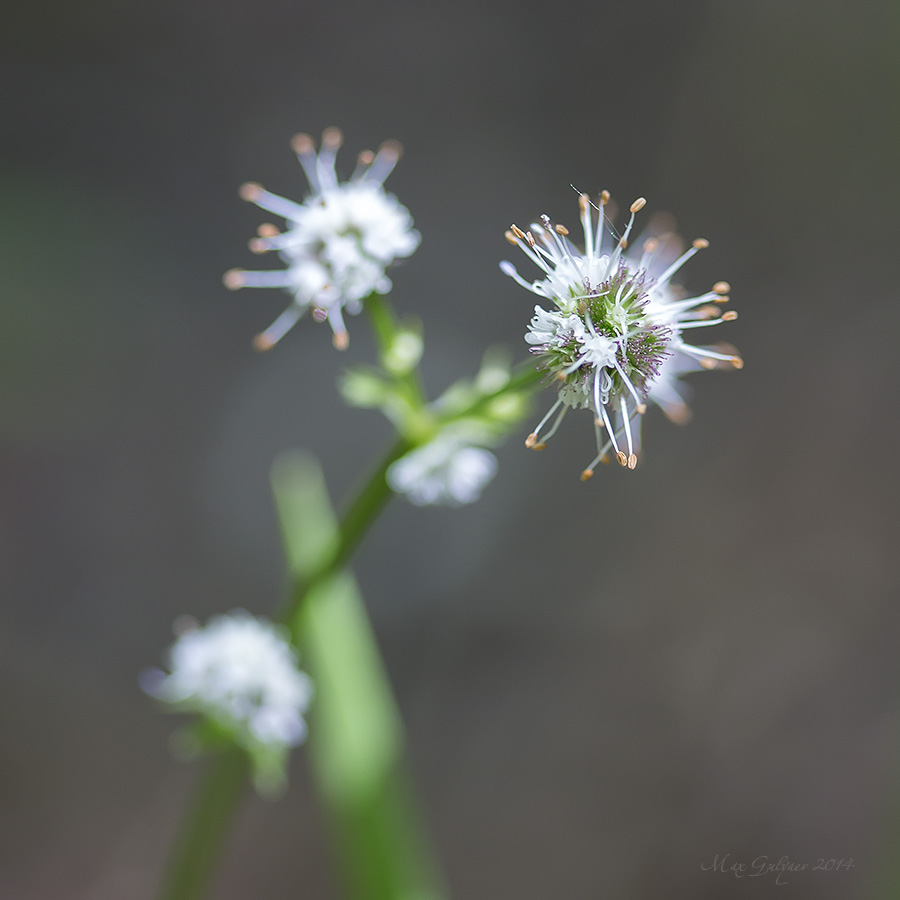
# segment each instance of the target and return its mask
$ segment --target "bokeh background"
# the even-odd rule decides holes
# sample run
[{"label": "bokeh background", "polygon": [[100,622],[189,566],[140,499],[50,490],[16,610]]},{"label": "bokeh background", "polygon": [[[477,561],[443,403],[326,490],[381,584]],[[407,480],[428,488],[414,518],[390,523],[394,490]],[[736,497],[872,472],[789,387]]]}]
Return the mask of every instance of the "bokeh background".
[{"label": "bokeh background", "polygon": [[[590,421],[575,414],[545,454],[528,454],[517,438],[501,450],[501,474],[477,506],[456,511],[392,507],[359,554],[356,568],[405,718],[414,777],[454,895],[465,900],[770,896],[774,882],[703,871],[714,860],[854,858],[851,871],[801,873],[776,890],[792,898],[881,897],[897,868],[900,750],[897,469],[900,44],[896,3],[759,2],[367,2],[54,0],[8,12],[1,39],[3,154],[0,164],[0,399],[2,419],[0,670],[0,896],[14,900],[150,898],[196,770],[168,757],[173,718],[161,716],[136,686],[140,668],[161,662],[173,618],[244,607],[265,615],[280,601],[284,573],[267,478],[277,452],[300,445],[320,455],[337,502],[390,439],[377,414],[344,409],[333,384],[344,364],[373,356],[363,321],[351,321],[351,351],[337,355],[325,327],[304,323],[267,356],[253,353],[249,341],[285,304],[276,292],[227,293],[219,279],[226,268],[259,264],[245,246],[263,216],[235,195],[245,179],[298,198],[305,186],[288,138],[336,123],[346,131],[345,168],[357,150],[396,136],[408,151],[388,184],[411,210],[424,237],[420,251],[394,273],[394,304],[426,321],[425,379],[433,393],[475,368],[486,346],[505,343],[520,354],[533,299],[498,272],[506,226],[543,214],[574,224],[577,188],[674,212],[683,233],[712,243],[683,273],[692,288],[729,279],[741,320],[725,327],[746,358],[744,371],[695,375],[694,423],[679,429],[654,412],[645,424],[646,456],[636,472],[603,468],[587,486],[577,476],[593,452]],[[247,802],[212,895],[223,900],[336,896],[326,840],[300,751],[285,800]]]}]

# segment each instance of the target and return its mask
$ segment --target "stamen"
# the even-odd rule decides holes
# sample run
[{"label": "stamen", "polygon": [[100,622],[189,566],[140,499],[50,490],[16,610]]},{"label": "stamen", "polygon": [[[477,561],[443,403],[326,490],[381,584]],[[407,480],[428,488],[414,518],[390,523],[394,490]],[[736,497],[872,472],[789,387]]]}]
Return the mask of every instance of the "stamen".
[{"label": "stamen", "polygon": [[297,155],[309,183],[311,191],[316,194],[320,192],[320,185],[317,170],[317,160],[314,141],[308,134],[300,133],[291,138],[291,147]]},{"label": "stamen", "polygon": [[556,433],[569,408],[568,406],[563,405],[553,425],[548,433],[542,439],[545,446],[551,437]]},{"label": "stamen", "polygon": [[365,174],[365,180],[372,181],[382,184],[393,170],[402,155],[403,149],[401,144],[393,139],[385,142],[379,147],[377,156]]},{"label": "stamen", "polygon": [[337,187],[338,181],[335,169],[336,154],[343,142],[343,135],[339,129],[333,126],[325,129],[323,133],[321,148],[316,163],[316,169],[320,185],[325,190]]},{"label": "stamen", "polygon": [[728,310],[722,314],[721,321],[735,321],[738,317],[738,312],[735,310]]},{"label": "stamen", "polygon": [[535,285],[527,282],[519,274],[516,269],[509,261],[504,260],[499,263],[500,270],[506,275],[516,281],[516,283],[530,291],[543,297],[544,295],[542,291],[536,289]]},{"label": "stamen", "polygon": [[605,206],[609,203],[610,199],[609,191],[604,190],[600,192],[598,212],[599,211],[597,230],[594,240],[594,256],[598,258],[601,256],[603,238],[603,234],[605,230]]},{"label": "stamen", "polygon": [[351,180],[356,181],[361,179],[372,164],[375,158],[375,154],[370,150],[362,150],[357,157],[357,164],[351,177]]},{"label": "stamen", "polygon": [[615,434],[606,411],[605,407],[601,407],[600,411],[605,427],[610,438],[611,443],[616,452],[618,458],[621,452],[619,449]]},{"label": "stamen", "polygon": [[244,281],[245,270],[238,268],[233,268],[224,273],[222,280],[225,287],[230,290],[237,290],[245,286],[245,279]]},{"label": "stamen", "polygon": [[519,245],[518,244],[518,240],[515,236],[511,230],[507,230],[504,234],[504,236],[509,243],[515,246]]},{"label": "stamen", "polygon": [[267,191],[260,184],[253,182],[248,182],[241,186],[239,193],[240,197],[246,201],[251,202],[268,211],[288,219],[296,219],[301,212],[303,208],[300,204]]},{"label": "stamen", "polygon": [[590,201],[588,195],[580,193],[579,198],[580,215],[585,241],[585,250],[589,260],[593,260],[593,254],[594,250],[593,245],[592,218]]},{"label": "stamen", "polygon": [[564,226],[560,224],[554,226],[556,232],[561,235],[565,236],[569,234],[569,230]]},{"label": "stamen", "polygon": [[344,350],[348,347],[349,341],[349,336],[342,315],[340,304],[334,304],[328,310],[328,319],[333,331],[333,346],[339,350]]},{"label": "stamen", "polygon": [[712,290],[716,293],[721,295],[725,295],[731,293],[731,287],[729,283],[725,281],[719,281],[713,286]]},{"label": "stamen", "polygon": [[628,414],[627,403],[623,395],[620,399],[620,409],[624,427],[627,445],[629,453],[629,457],[633,455],[633,442],[630,424],[630,417]]},{"label": "stamen", "polygon": [[[291,283],[289,269],[282,270],[250,271],[238,269],[229,271],[222,279],[228,289],[236,289],[236,287],[249,287],[282,288],[289,287]],[[232,273],[240,273],[240,284],[237,280],[238,276]]]},{"label": "stamen", "polygon": [[526,440],[526,447],[533,449],[538,441],[538,437],[542,428],[562,403],[562,399],[557,399],[535,429]]},{"label": "stamen", "polygon": [[622,467],[627,467],[628,463],[628,458],[625,453],[620,450],[616,454],[616,458],[619,463]]},{"label": "stamen", "polygon": [[661,274],[657,280],[658,286],[663,287],[678,270],[701,248],[698,241],[694,241],[691,248],[686,251],[677,259]]},{"label": "stamen", "polygon": [[626,374],[618,359],[614,359],[614,363],[615,367],[630,393],[634,399],[637,407],[644,406],[644,409],[646,409],[633,383]]},{"label": "stamen", "polygon": [[630,210],[630,217],[624,233],[618,243],[614,252],[611,257],[607,270],[606,275],[608,277],[615,272],[622,250],[627,246],[627,242],[633,227],[635,219],[635,214],[643,208],[646,203],[646,198],[639,198],[632,203]]},{"label": "stamen", "polygon": [[239,193],[240,198],[246,201],[255,203],[264,190],[261,185],[255,182],[246,182],[240,186],[238,193]]},{"label": "stamen", "polygon": [[303,309],[293,302],[266,330],[255,336],[252,342],[253,348],[261,352],[271,349],[303,315]]}]

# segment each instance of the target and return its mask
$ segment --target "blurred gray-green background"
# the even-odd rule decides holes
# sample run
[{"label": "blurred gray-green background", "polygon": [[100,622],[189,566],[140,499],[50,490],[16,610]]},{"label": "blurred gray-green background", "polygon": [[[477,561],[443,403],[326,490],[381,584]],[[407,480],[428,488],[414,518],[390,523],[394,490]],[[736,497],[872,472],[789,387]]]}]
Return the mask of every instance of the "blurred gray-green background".
[{"label": "blurred gray-green background", "polygon": [[[744,371],[694,375],[694,422],[678,429],[654,411],[645,424],[645,457],[636,472],[602,468],[587,486],[577,476],[593,452],[589,417],[575,413],[545,454],[527,454],[518,437],[501,450],[501,473],[478,506],[453,512],[393,506],[360,553],[356,568],[408,726],[411,764],[455,898],[571,898],[880,897],[900,842],[900,691],[897,520],[900,147],[900,33],[896,3],[780,2],[352,2],[59,0],[7,12],[0,44],[2,151],[0,162],[0,415],[2,419],[0,670],[0,898],[15,900],[149,899],[196,770],[170,760],[166,741],[174,726],[137,689],[139,669],[161,661],[173,618],[244,607],[264,615],[278,605],[284,580],[267,470],[279,450],[302,445],[322,457],[337,502],[390,439],[378,415],[342,408],[333,383],[344,365],[373,355],[363,320],[352,320],[349,353],[333,352],[326,327],[303,323],[267,356],[253,353],[249,342],[285,305],[276,292],[227,293],[219,278],[228,267],[259,265],[245,244],[265,215],[236,198],[245,179],[298,198],[306,186],[287,140],[297,131],[343,126],[345,172],[355,151],[395,136],[407,153],[388,185],[410,209],[424,238],[420,251],[394,273],[396,306],[426,320],[425,378],[433,393],[475,368],[486,346],[505,343],[518,353],[534,299],[499,273],[505,227],[543,214],[576,223],[576,187],[674,212],[683,233],[712,243],[683,273],[691,288],[727,278],[742,318],[723,334],[743,351]],[[247,803],[213,894],[219,900],[335,897],[325,838],[300,751],[285,800]],[[702,870],[726,852],[733,861],[855,858],[853,870],[790,875],[787,885]]]}]

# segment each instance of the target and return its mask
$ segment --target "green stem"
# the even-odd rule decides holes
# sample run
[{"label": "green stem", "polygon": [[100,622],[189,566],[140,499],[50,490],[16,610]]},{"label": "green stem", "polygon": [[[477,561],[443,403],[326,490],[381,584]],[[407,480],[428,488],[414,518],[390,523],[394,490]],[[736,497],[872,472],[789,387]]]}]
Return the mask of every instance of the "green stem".
[{"label": "green stem", "polygon": [[368,530],[390,500],[392,493],[386,479],[387,469],[398,459],[412,448],[411,442],[401,438],[395,443],[364,484],[341,518],[339,528],[339,539],[334,550],[314,572],[304,579],[296,578],[291,587],[289,603],[279,616],[280,620],[289,623],[295,620],[301,609],[306,597],[315,585],[335,573],[345,565]]},{"label": "green stem", "polygon": [[224,749],[212,760],[197,790],[177,836],[159,892],[159,900],[196,900],[204,895],[208,879],[217,861],[232,818],[238,807],[246,785],[249,768],[249,761],[244,751],[237,747],[232,746]]}]

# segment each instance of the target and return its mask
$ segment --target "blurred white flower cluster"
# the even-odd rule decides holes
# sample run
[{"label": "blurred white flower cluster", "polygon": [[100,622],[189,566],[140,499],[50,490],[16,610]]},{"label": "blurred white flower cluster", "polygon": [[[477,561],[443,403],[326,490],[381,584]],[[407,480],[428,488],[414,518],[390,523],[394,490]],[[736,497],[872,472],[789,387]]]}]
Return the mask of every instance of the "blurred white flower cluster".
[{"label": "blurred white flower cluster", "polygon": [[274,323],[253,340],[258,350],[270,349],[310,308],[316,321],[329,321],[335,346],[343,350],[349,341],[342,311],[358,314],[365,298],[373,293],[387,293],[392,285],[384,270],[397,259],[411,256],[421,240],[407,209],[382,186],[398,160],[402,149],[396,142],[385,142],[376,153],[362,152],[350,181],[340,182],[335,169],[336,156],[343,139],[340,130],[331,127],[324,132],[319,153],[309,135],[297,135],[291,143],[305,172],[312,193],[301,204],[273,194],[253,182],[241,187],[241,197],[287,220],[284,232],[269,223],[259,227],[258,236],[249,243],[255,253],[277,252],[288,268],[270,271],[231,270],[224,275],[224,284],[233,290],[243,287],[284,287],[293,297],[292,303]]},{"label": "blurred white flower cluster", "polygon": [[239,609],[229,614],[214,616],[204,628],[193,624],[181,631],[169,651],[169,675],[156,668],[142,673],[141,684],[147,693],[182,710],[204,714],[232,733],[237,741],[251,751],[260,745],[286,748],[300,744],[306,736],[306,725],[303,717],[312,696],[312,685],[308,676],[298,670],[296,654],[280,628]]},{"label": "blurred white flower cluster", "polygon": [[497,473],[498,463],[494,453],[470,442],[464,434],[454,433],[453,428],[448,428],[428,443],[412,451],[391,465],[387,475],[388,485],[416,506],[435,505],[461,506],[478,501],[484,488]]},{"label": "blurred white flower cluster", "polygon": [[[636,213],[646,204],[642,197],[633,203],[626,231],[609,246],[609,230],[604,210],[610,195],[603,191],[596,205],[583,193],[579,198],[585,250],[581,252],[568,238],[568,229],[544,216],[526,232],[513,225],[506,235],[543,273],[534,283],[524,280],[509,261],[502,261],[500,270],[548,303],[549,309],[536,305],[525,339],[557,391],[557,399],[525,444],[540,451],[559,427],[569,408],[587,408],[593,413],[597,455],[582,473],[582,480],[589,479],[598,463],[607,461],[610,450],[623,467],[634,469],[640,447],[640,421],[649,400],[658,404],[676,421],[684,421],[687,411],[679,375],[701,368],[742,367],[742,361],[730,345],[703,346],[688,343],[683,333],[737,318],[735,311],[722,312],[721,305],[728,301],[729,285],[720,281],[709,291],[690,298],[670,281],[687,260],[709,243],[698,238],[684,254],[670,253],[677,240],[671,235],[649,238],[638,253],[626,252]],[[600,213],[595,227],[592,209]]]}]

